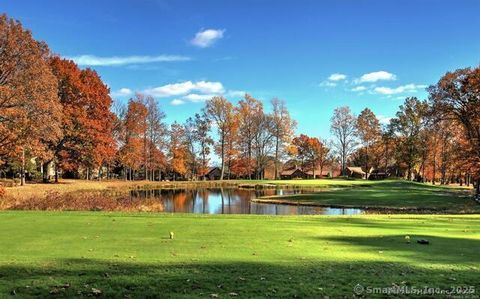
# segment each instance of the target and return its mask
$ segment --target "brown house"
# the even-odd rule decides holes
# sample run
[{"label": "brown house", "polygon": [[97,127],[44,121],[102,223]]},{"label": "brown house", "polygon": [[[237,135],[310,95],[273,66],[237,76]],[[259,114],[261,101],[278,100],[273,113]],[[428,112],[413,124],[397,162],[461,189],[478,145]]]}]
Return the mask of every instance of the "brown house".
[{"label": "brown house", "polygon": [[308,178],[308,174],[302,170],[298,168],[294,168],[296,169],[283,170],[280,174],[281,179],[306,179]]},{"label": "brown house", "polygon": [[282,179],[310,179],[331,178],[341,176],[341,172],[340,168],[334,168],[329,165],[323,167],[322,172],[318,166],[314,172],[312,168],[308,170],[297,167],[292,168],[288,169],[284,169],[280,174]]},{"label": "brown house", "polygon": [[339,169],[334,169],[329,166],[324,166],[321,172],[320,167],[316,167],[315,171],[311,170],[306,171],[308,178],[313,178],[317,179],[322,178],[329,178],[336,177],[340,176],[341,172],[342,171],[338,168]]},{"label": "brown house", "polygon": [[[221,175],[221,168],[219,167],[211,167],[205,176],[206,179],[211,180],[219,180]],[[230,172],[229,173],[228,167],[225,167],[224,172],[224,179],[235,179],[236,177],[236,175]]]}]

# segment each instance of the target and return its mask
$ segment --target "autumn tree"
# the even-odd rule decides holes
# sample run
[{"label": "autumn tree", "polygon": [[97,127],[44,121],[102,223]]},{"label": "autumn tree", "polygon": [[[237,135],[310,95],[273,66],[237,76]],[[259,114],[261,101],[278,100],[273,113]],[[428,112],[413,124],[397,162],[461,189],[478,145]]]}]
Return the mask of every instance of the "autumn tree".
[{"label": "autumn tree", "polygon": [[334,114],[331,119],[331,127],[330,129],[335,139],[333,143],[339,156],[341,161],[342,175],[346,175],[346,166],[347,160],[349,156],[353,151],[356,145],[355,134],[356,136],[356,119],[348,106],[345,106],[334,109]]},{"label": "autumn tree", "polygon": [[254,145],[255,139],[259,134],[261,120],[264,116],[263,105],[260,101],[247,94],[246,93],[244,99],[240,100],[236,108],[239,124],[239,128],[238,149],[241,156],[241,160],[245,163],[244,167],[247,174],[250,179],[255,166],[254,159]]},{"label": "autumn tree", "polygon": [[[225,146],[224,150],[225,156],[225,164],[228,169],[227,179],[231,179],[234,172],[233,170],[238,159],[239,156],[238,143],[240,137],[239,134],[239,129],[238,114],[234,112],[230,120],[227,132],[225,136]],[[217,154],[221,154],[221,147],[217,146],[216,150]]]},{"label": "autumn tree", "polygon": [[167,126],[164,121],[166,114],[160,109],[158,101],[152,96],[148,95],[143,100],[147,109],[146,122],[146,131],[144,135],[144,142],[145,146],[144,155],[144,175],[147,180],[155,180],[155,172],[158,171],[158,178],[161,179],[161,171],[166,169],[166,158],[162,151],[166,146],[166,139],[168,135],[168,131]]},{"label": "autumn tree", "polygon": [[[83,169],[86,174],[86,179],[90,178],[91,169],[101,169],[102,165],[111,163],[114,156],[115,148],[113,133],[115,119],[115,115],[110,111],[112,103],[108,88],[95,71],[90,69],[80,70],[74,62],[57,57],[53,57],[50,61],[51,68],[58,81],[58,94],[63,111],[62,125],[63,137],[58,142],[50,144],[55,153],[55,163],[56,169],[60,168],[65,171],[78,172]],[[59,180],[57,174],[55,180]]]},{"label": "autumn tree", "polygon": [[190,176],[191,180],[192,179],[196,178],[198,174],[198,162],[197,153],[198,155],[197,139],[198,137],[196,131],[196,126],[193,118],[189,117],[186,121],[184,125],[184,135],[186,147],[186,158],[187,172]]},{"label": "autumn tree", "polygon": [[326,165],[327,165],[328,161],[332,162],[330,154],[331,154],[331,150],[328,144],[327,140],[325,140],[319,139],[320,147],[320,149],[318,153],[318,164],[320,172],[320,175],[323,175],[323,170]]},{"label": "autumn tree", "polygon": [[387,173],[389,168],[394,162],[394,156],[393,154],[396,150],[396,144],[395,140],[396,138],[393,126],[390,122],[382,128],[380,144],[379,163],[379,167],[381,164],[384,169],[385,173]]},{"label": "autumn tree", "polygon": [[365,170],[368,174],[369,170],[369,151],[373,144],[380,138],[380,134],[381,130],[379,121],[373,112],[370,109],[366,108],[362,110],[357,119],[356,126],[356,130],[359,137],[362,142],[365,152]]},{"label": "autumn tree", "polygon": [[123,145],[119,151],[119,159],[124,167],[125,180],[129,178],[133,180],[135,176],[135,172],[141,168],[144,155],[144,135],[147,129],[146,119],[147,119],[148,110],[141,97],[135,96],[137,97],[129,100],[127,110],[125,114],[123,127]]},{"label": "autumn tree", "polygon": [[232,103],[225,98],[220,96],[216,96],[211,99],[207,101],[205,107],[204,111],[210,121],[217,127],[218,137],[218,146],[220,155],[221,163],[221,172],[220,179],[223,180],[225,171],[226,146],[228,143],[228,137],[233,137],[232,133],[231,135],[232,130],[235,126],[236,119],[234,109]]},{"label": "autumn tree", "polygon": [[185,138],[185,127],[175,121],[171,126],[170,130],[169,149],[169,161],[174,180],[176,180],[178,174],[182,176],[187,173],[187,152],[188,150]]},{"label": "autumn tree", "polygon": [[306,135],[302,134],[297,137],[293,138],[292,143],[295,149],[291,152],[297,156],[297,159],[301,161],[302,167],[306,167],[312,169],[313,177],[314,179],[316,175],[315,173],[317,166],[322,163],[321,167],[323,172],[323,165],[325,161],[328,154],[327,150],[322,147],[324,146],[318,138],[314,137],[310,137]]},{"label": "autumn tree", "polygon": [[290,141],[297,125],[296,121],[292,119],[284,101],[277,98],[271,99],[272,111],[272,134],[274,139],[275,149],[275,156],[274,154],[275,164],[274,175],[275,179],[279,179],[279,165],[282,154],[286,153],[286,147]]},{"label": "autumn tree", "polygon": [[62,118],[61,107],[58,101],[57,90],[57,82],[48,65],[47,59],[50,54],[46,44],[35,41],[30,32],[24,29],[19,22],[2,15],[0,19],[0,148],[0,166],[7,156],[21,162],[21,184],[25,183],[25,162],[27,157],[36,157],[40,159],[49,159],[53,154],[46,145],[49,142],[55,142],[61,137],[60,120]]},{"label": "autumn tree", "polygon": [[[109,165],[113,162],[113,158],[115,153],[115,148],[113,134],[115,115],[111,112],[112,100],[109,94],[109,88],[105,85],[96,71],[87,68],[81,72],[82,94],[84,108],[87,117],[84,120],[82,133],[86,134],[84,143],[79,146],[83,146],[82,165],[86,170],[87,175],[87,179],[91,178],[89,174],[91,169],[100,169],[104,165]],[[102,177],[103,173],[99,172],[99,177]]]},{"label": "autumn tree", "polygon": [[268,114],[263,114],[262,116],[255,120],[256,122],[255,126],[259,127],[254,138],[255,159],[256,165],[256,169],[255,173],[257,179],[263,179],[263,173],[266,166],[273,153],[274,139],[273,130],[274,124],[272,115]]},{"label": "autumn tree", "polygon": [[425,101],[421,101],[414,97],[410,97],[405,100],[404,104],[400,106],[395,118],[391,120],[392,126],[400,139],[399,150],[400,157],[407,164],[407,178],[412,180],[412,172],[420,156],[420,143],[424,141],[420,140],[421,133],[425,126],[426,118],[428,111],[428,105]]},{"label": "autumn tree", "polygon": [[[190,158],[190,167],[196,175],[205,179],[205,176],[208,171],[208,167],[210,148],[213,144],[213,139],[209,135],[211,124],[204,114],[195,113],[194,118],[188,118],[185,127],[187,142],[189,146]],[[198,156],[198,164],[197,161],[197,154]]]},{"label": "autumn tree", "polygon": [[480,196],[480,101],[480,67],[472,68],[459,69],[453,72],[448,72],[440,79],[438,83],[429,87],[429,101],[436,113],[441,117],[447,119],[452,119],[460,124],[465,138],[465,146],[463,150],[466,152],[464,163],[469,164],[473,175],[476,180],[476,190],[477,196]]}]

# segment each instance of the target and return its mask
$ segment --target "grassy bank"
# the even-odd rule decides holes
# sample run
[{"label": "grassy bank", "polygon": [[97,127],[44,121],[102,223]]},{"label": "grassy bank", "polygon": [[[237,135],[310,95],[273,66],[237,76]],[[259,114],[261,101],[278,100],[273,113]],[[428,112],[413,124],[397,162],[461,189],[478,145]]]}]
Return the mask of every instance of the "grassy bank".
[{"label": "grassy bank", "polygon": [[311,205],[382,209],[423,210],[455,212],[480,212],[480,205],[473,201],[470,190],[457,187],[437,186],[405,181],[376,181],[367,185],[358,186],[355,188],[350,187],[326,189],[320,192],[280,196],[270,196],[261,198],[255,201],[269,203],[282,203]]},{"label": "grassy bank", "polygon": [[[289,297],[352,296],[352,289],[357,283],[374,287],[404,286],[449,288],[453,286],[474,286],[479,292],[480,258],[477,251],[480,246],[480,216],[407,216],[297,217],[218,216],[58,212],[1,212],[0,220],[0,298],[12,294],[22,297],[65,297],[94,295],[99,292],[106,297],[218,297],[223,298],[237,296],[243,298],[272,296]],[[429,239],[430,245],[418,245],[416,239]],[[405,240],[405,235],[411,236],[410,245]],[[169,239],[170,231],[174,232],[174,240]]]},{"label": "grassy bank", "polygon": [[[177,188],[214,187],[230,187],[253,188],[274,188],[278,187],[287,188],[339,188],[352,187],[373,186],[387,182],[397,182],[396,180],[378,181],[371,181],[356,179],[328,179],[306,180],[234,180],[212,181],[178,181],[174,182],[134,181],[113,180],[95,181],[80,180],[70,179],[63,179],[58,183],[29,183],[24,186],[20,186],[6,187],[7,194],[14,197],[41,196],[48,192],[69,193],[67,192],[86,191],[121,190],[138,189]],[[449,187],[450,189],[457,187]]]}]

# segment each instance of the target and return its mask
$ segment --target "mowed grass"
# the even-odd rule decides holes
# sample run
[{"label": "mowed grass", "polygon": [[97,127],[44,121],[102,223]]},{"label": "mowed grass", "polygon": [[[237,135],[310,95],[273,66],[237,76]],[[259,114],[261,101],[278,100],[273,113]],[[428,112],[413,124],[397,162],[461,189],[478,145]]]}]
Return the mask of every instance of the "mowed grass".
[{"label": "mowed grass", "polygon": [[319,192],[280,196],[271,196],[260,198],[259,202],[273,202],[280,203],[284,202],[301,204],[327,206],[358,207],[384,208],[391,209],[399,208],[402,209],[419,209],[458,212],[480,212],[480,205],[472,199],[472,190],[461,188],[457,186],[452,187],[446,186],[437,186],[413,182],[397,180],[387,180],[385,181],[369,181],[368,184],[339,188],[327,188]]},{"label": "mowed grass", "polygon": [[[331,298],[353,297],[352,289],[357,284],[369,287],[407,286],[421,288],[425,286],[449,289],[453,286],[472,286],[480,292],[480,260],[480,216],[389,215],[271,217],[248,215],[221,215],[213,216],[169,214],[130,214],[87,212],[19,212],[0,212],[0,298],[14,294],[18,297],[82,297],[98,295],[109,298],[167,298],[228,297],[251,298],[277,297],[320,298],[327,295]],[[418,245],[416,239],[429,239],[430,245]],[[169,239],[169,232],[174,232],[174,240]],[[410,237],[411,243],[405,241],[406,234]]]}]

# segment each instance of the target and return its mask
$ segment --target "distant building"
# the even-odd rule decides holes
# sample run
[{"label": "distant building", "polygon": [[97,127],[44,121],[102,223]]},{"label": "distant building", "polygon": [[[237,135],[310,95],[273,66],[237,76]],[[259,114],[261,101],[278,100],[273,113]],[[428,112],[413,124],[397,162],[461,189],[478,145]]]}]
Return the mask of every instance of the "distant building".
[{"label": "distant building", "polygon": [[[221,168],[219,167],[211,167],[207,173],[205,174],[205,178],[208,180],[220,180],[221,174]],[[224,179],[234,179],[237,177],[234,173],[229,171],[228,167],[225,167],[224,170]]]},{"label": "distant building", "polygon": [[303,169],[299,167],[296,167],[288,169],[284,169],[280,174],[282,179],[312,179],[329,178],[336,177],[340,176],[341,172],[339,168],[335,168],[329,165],[325,165],[321,171],[318,166],[315,170],[311,169]]},{"label": "distant building", "polygon": [[280,174],[281,179],[307,179],[308,177],[307,173],[300,169],[301,168],[297,168],[295,169],[283,170]]}]

